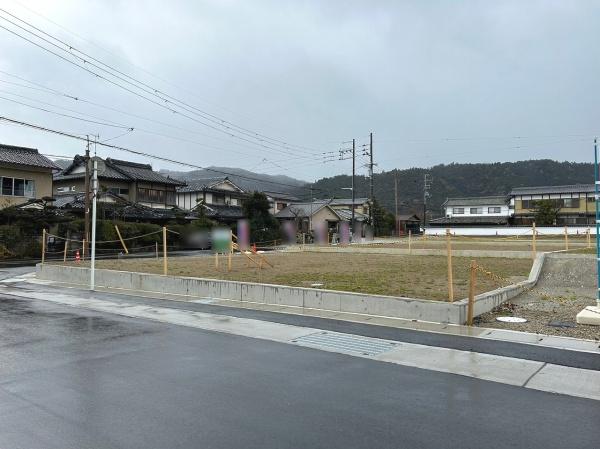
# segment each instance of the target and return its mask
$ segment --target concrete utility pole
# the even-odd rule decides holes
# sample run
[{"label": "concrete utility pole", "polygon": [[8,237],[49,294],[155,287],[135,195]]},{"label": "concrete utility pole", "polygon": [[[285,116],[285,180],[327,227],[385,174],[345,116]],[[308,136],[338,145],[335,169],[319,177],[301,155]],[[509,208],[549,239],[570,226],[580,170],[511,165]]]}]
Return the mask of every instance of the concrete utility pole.
[{"label": "concrete utility pole", "polygon": [[394,176],[394,183],[395,213],[395,224],[396,236],[399,236],[398,215],[398,194],[397,175],[397,171],[395,171]]},{"label": "concrete utility pole", "polygon": [[351,190],[352,194],[351,217],[351,224],[350,229],[352,236],[354,232],[355,210],[355,166],[355,155],[356,151],[355,140],[354,138],[352,141],[352,177]]},{"label": "concrete utility pole", "polygon": [[90,282],[90,290],[94,291],[95,287],[95,267],[96,245],[96,228],[97,206],[98,181],[97,172],[97,162],[96,158],[93,162],[93,173],[92,188],[93,192],[92,223],[92,228],[91,232],[92,236],[91,249],[91,259]]},{"label": "concrete utility pole", "polygon": [[90,239],[90,194],[89,196],[90,188],[90,182],[89,163],[90,159],[89,155],[89,151],[90,143],[88,134],[85,156],[85,173],[84,188],[85,192],[84,201],[84,230],[85,234],[84,239],[87,243]]},{"label": "concrete utility pole", "polygon": [[373,151],[373,134],[371,131],[370,136],[369,150],[370,158],[369,168],[370,186],[370,204],[369,213],[371,225],[375,228],[374,218],[372,208],[373,210],[374,192],[374,180],[373,176],[374,172]]},{"label": "concrete utility pole", "polygon": [[429,191],[430,188],[433,180],[430,174],[426,173],[424,176],[423,199],[423,225],[424,229],[427,223],[427,198],[430,196]]}]

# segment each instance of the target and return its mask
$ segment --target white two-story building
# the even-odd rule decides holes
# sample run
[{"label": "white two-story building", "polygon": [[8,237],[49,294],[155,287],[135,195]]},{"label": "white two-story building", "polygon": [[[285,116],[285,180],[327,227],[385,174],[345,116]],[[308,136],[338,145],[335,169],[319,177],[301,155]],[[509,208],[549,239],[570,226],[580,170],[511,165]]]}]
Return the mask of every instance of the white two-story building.
[{"label": "white two-story building", "polygon": [[511,215],[511,211],[509,205],[509,197],[505,195],[499,196],[474,197],[462,198],[448,198],[442,205],[444,217],[436,219],[430,221],[430,225],[434,226],[465,225],[463,226],[500,225],[507,225]]}]

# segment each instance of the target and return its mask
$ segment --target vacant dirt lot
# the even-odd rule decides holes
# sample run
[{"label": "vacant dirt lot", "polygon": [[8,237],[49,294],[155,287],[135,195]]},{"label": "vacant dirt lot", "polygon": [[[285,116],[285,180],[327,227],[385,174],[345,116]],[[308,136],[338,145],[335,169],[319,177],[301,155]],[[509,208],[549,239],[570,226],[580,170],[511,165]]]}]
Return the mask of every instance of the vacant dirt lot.
[{"label": "vacant dirt lot", "polygon": [[[447,274],[446,257],[436,256],[417,256],[397,255],[315,253],[306,252],[302,253],[274,253],[266,255],[275,268],[267,267],[260,270],[240,254],[234,255],[231,273],[226,270],[226,257],[220,256],[220,270],[215,269],[214,256],[169,258],[169,274],[174,275],[257,282],[295,286],[309,287],[313,284],[324,284],[319,288],[366,293],[443,300],[447,300]],[[531,261],[526,259],[482,258],[476,261],[500,276],[516,281],[524,279],[529,273]],[[149,259],[97,261],[98,268],[104,268],[162,274],[162,260]],[[454,257],[453,264],[455,299],[465,298],[468,294],[469,258]],[[494,289],[498,286],[493,280],[479,275],[477,286],[478,293]]]}]

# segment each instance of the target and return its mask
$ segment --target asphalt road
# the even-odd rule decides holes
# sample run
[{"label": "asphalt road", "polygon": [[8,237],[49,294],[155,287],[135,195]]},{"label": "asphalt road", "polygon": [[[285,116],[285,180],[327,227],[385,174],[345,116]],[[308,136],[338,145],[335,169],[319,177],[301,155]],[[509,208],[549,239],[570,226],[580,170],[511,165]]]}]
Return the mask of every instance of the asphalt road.
[{"label": "asphalt road", "polygon": [[600,404],[596,401],[558,395],[491,382],[266,341],[59,306],[43,301],[29,301],[0,296],[0,449],[207,448],[433,448],[545,448],[596,448],[600,446]]}]

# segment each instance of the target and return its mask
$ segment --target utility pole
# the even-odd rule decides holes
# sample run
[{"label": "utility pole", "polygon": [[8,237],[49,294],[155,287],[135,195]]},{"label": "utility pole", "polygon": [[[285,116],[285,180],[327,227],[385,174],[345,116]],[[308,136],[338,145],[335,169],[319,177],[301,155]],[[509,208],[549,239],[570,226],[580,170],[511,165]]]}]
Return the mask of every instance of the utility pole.
[{"label": "utility pole", "polygon": [[397,170],[395,170],[394,175],[394,183],[395,213],[395,226],[396,234],[397,238],[399,236],[398,215],[398,192],[397,187],[398,189],[397,180]]},{"label": "utility pole", "polygon": [[85,156],[85,173],[84,188],[85,192],[84,201],[84,229],[85,235],[84,239],[86,242],[90,242],[90,193],[90,182],[89,163],[90,159],[89,152],[90,145],[89,136],[88,134]]},{"label": "utility pole", "polygon": [[352,195],[351,218],[351,226],[350,224],[351,232],[352,237],[354,233],[355,209],[355,203],[354,205],[355,199],[355,159],[356,159],[355,155],[356,151],[355,140],[354,138],[352,141],[352,182],[351,187]]},{"label": "utility pole", "polygon": [[424,229],[427,223],[427,200],[430,195],[429,190],[433,181],[433,179],[429,173],[424,174],[423,200],[423,227]]},{"label": "utility pole", "polygon": [[374,171],[373,152],[373,134],[371,131],[370,136],[369,150],[370,158],[369,168],[370,186],[370,199],[369,216],[372,227],[375,228],[374,218],[372,208],[373,210],[374,194],[374,180],[373,175]]},{"label": "utility pole", "polygon": [[94,291],[95,287],[95,268],[96,246],[96,230],[97,208],[98,179],[97,172],[97,160],[94,160],[93,165],[93,174],[92,187],[93,193],[92,224],[91,236],[92,240],[91,245],[91,259],[90,282],[90,290]]}]

